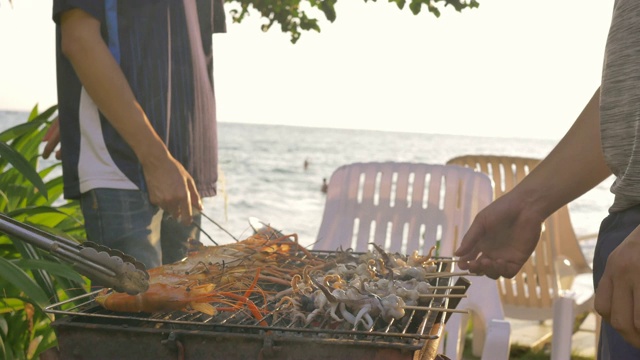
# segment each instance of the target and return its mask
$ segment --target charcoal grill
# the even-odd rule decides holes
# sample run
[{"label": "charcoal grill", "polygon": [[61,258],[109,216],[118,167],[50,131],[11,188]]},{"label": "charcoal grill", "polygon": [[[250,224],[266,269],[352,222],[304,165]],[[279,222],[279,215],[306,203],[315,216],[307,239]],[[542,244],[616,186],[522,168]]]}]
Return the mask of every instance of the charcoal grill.
[{"label": "charcoal grill", "polygon": [[[66,359],[221,359],[229,360],[254,359],[302,359],[306,360],[327,359],[432,359],[436,357],[437,349],[447,319],[470,284],[464,277],[444,276],[430,280],[439,296],[428,299],[417,308],[408,310],[403,318],[386,322],[380,318],[376,319],[371,327],[365,329],[362,325],[345,327],[346,322],[337,322],[327,318],[307,325],[278,315],[281,309],[275,308],[275,304],[266,304],[270,310],[261,323],[245,309],[232,312],[220,312],[214,316],[198,313],[176,312],[153,314],[131,313],[116,313],[104,309],[95,302],[96,292],[91,293],[49,306],[46,311],[55,315],[56,320],[52,324],[57,334],[60,357]],[[446,273],[451,262],[441,260],[437,263],[438,272]],[[249,298],[259,306],[264,306],[264,297],[254,294]],[[333,255],[327,252],[313,251],[314,255],[327,258]]]}]

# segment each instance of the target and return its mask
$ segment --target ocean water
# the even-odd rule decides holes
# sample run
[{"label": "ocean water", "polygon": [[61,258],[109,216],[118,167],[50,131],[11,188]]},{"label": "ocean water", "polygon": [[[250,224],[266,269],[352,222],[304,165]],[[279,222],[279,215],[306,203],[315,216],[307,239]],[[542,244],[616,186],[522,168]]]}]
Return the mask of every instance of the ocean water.
[{"label": "ocean water", "polygon": [[[344,164],[363,161],[404,161],[434,163],[445,163],[448,159],[465,154],[489,154],[536,157],[545,157],[555,144],[556,140],[489,138],[448,135],[352,130],[230,123],[220,123],[218,132],[219,144],[219,158],[221,174],[218,196],[204,199],[204,212],[213,222],[203,218],[202,229],[218,244],[232,242],[234,237],[240,239],[252,234],[248,219],[253,216],[287,233],[298,233],[300,244],[308,246],[314,243],[324,208],[325,195],[320,191],[323,177],[328,180],[335,169]],[[597,232],[601,219],[605,216],[612,198],[608,189],[612,180],[608,180],[569,205],[574,227],[579,236]],[[0,111],[0,130],[24,121],[28,113]],[[583,247],[587,256],[592,256],[593,242],[586,242]],[[206,235],[201,237],[204,243],[211,243]]]}]

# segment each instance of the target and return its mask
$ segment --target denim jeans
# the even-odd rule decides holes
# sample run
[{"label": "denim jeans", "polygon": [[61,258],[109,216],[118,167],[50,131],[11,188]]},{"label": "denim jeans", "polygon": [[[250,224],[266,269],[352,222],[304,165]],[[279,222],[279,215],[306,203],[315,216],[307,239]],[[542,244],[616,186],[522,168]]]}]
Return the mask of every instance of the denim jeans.
[{"label": "denim jeans", "polygon": [[[593,270],[595,288],[597,289],[598,284],[604,272],[607,260],[612,251],[640,224],[640,206],[636,206],[620,212],[610,214],[602,221],[594,253]],[[640,349],[634,347],[625,341],[619,333],[605,321],[602,321],[601,329],[600,342],[598,345],[598,354],[597,358],[600,360],[619,359],[640,359]]]},{"label": "denim jeans", "polygon": [[[88,240],[123,252],[134,257],[148,268],[151,268],[183,259],[187,254],[190,239],[199,240],[198,226],[185,226],[168,216],[158,207],[150,203],[147,194],[139,190],[95,189],[83,194],[81,198],[81,206],[85,221],[85,226]],[[194,222],[199,225],[200,215],[194,217]]]}]

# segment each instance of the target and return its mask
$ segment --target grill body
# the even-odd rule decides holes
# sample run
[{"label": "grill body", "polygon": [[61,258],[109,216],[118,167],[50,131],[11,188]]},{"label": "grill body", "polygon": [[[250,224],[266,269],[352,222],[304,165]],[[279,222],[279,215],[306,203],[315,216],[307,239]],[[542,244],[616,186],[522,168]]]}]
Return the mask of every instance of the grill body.
[{"label": "grill body", "polygon": [[260,334],[245,334],[199,331],[179,329],[153,329],[135,328],[119,325],[99,325],[73,322],[65,320],[55,322],[55,327],[59,342],[60,359],[196,359],[253,360],[257,359],[308,360],[342,359],[346,360],[383,359],[411,360],[422,351],[422,346],[373,341],[366,344],[346,339],[329,339],[311,335],[304,337],[292,336],[288,334],[274,334],[267,332]]}]

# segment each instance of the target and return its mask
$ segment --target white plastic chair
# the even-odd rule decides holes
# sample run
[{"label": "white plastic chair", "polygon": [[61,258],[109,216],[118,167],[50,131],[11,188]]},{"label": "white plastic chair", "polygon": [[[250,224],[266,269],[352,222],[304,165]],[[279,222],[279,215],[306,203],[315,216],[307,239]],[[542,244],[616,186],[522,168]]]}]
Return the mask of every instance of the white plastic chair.
[{"label": "white plastic chair", "polygon": [[[491,181],[486,175],[461,166],[395,162],[370,162],[345,165],[334,171],[329,182],[326,203],[314,250],[335,250],[340,248],[363,252],[369,249],[369,243],[374,242],[388,251],[408,254],[416,250],[425,255],[433,245],[439,244],[439,255],[451,256],[479,210],[483,208],[493,200]],[[510,326],[504,319],[496,282],[484,277],[474,277],[465,297],[458,305],[458,309],[469,309],[474,322],[474,353],[490,360],[507,359],[509,354]],[[464,342],[464,332],[469,315],[453,314],[445,326],[446,336],[446,349],[443,341],[439,342],[444,354],[453,359],[461,359]]]},{"label": "white plastic chair", "polygon": [[[508,318],[542,321],[553,319],[551,359],[565,359],[571,352],[571,341],[576,315],[593,311],[594,290],[592,283],[592,271],[580,247],[578,239],[571,223],[568,206],[564,206],[545,220],[539,242],[533,254],[517,275],[512,279],[498,279],[501,298],[505,313]],[[535,168],[541,160],[532,158],[490,155],[465,155],[450,159],[447,164],[463,165],[489,175],[493,179],[495,199],[509,191]],[[596,329],[596,345],[598,340],[599,331]],[[600,317],[596,315],[596,323]]]}]

